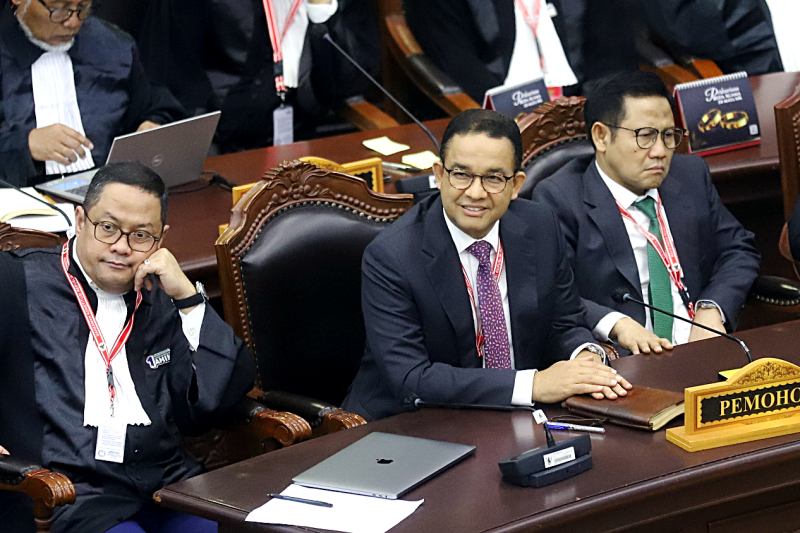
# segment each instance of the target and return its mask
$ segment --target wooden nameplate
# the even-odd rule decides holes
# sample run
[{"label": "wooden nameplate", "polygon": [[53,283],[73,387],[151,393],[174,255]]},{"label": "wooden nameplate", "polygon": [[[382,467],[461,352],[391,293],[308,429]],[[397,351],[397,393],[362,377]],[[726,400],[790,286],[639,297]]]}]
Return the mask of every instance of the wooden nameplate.
[{"label": "wooden nameplate", "polygon": [[771,358],[763,358],[749,364],[738,371],[725,382],[685,388],[685,426],[667,430],[667,440],[689,451],[696,451],[800,432],[800,367],[782,360]]}]

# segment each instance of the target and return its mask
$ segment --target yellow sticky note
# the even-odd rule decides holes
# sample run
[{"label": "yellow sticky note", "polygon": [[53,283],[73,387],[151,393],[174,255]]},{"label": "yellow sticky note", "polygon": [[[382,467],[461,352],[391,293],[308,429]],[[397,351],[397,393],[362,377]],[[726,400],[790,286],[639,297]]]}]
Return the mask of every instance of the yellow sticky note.
[{"label": "yellow sticky note", "polygon": [[421,170],[425,170],[431,168],[434,162],[439,160],[439,157],[430,150],[428,150],[418,153],[405,155],[401,158],[403,163],[417,168]]},{"label": "yellow sticky note", "polygon": [[410,146],[393,141],[386,136],[362,141],[362,144],[368,148],[377,152],[385,156],[387,156],[410,149]]}]

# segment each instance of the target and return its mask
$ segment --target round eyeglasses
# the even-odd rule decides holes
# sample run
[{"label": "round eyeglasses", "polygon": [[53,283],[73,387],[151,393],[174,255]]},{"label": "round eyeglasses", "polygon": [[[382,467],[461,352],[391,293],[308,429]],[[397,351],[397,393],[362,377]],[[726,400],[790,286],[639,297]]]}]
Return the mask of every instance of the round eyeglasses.
[{"label": "round eyeglasses", "polygon": [[84,20],[90,16],[93,9],[97,9],[98,4],[91,4],[80,7],[76,9],[58,8],[51,8],[42,0],[38,0],[49,12],[49,17],[52,22],[59,23],[66,22],[73,14],[76,14],[79,20]]},{"label": "round eyeglasses", "polygon": [[648,149],[655,145],[660,134],[665,147],[669,149],[674,149],[680,145],[687,133],[686,129],[675,127],[671,127],[664,130],[660,131],[652,127],[646,127],[635,129],[614,125],[606,124],[609,128],[623,129],[635,133],[636,141],[639,148],[644,149]]},{"label": "round eyeglasses", "polygon": [[148,252],[162,238],[153,236],[147,232],[141,230],[137,230],[130,232],[124,232],[113,223],[105,221],[95,222],[85,215],[87,220],[94,226],[94,236],[97,240],[106,244],[115,244],[122,236],[126,236],[128,245],[132,250],[140,252]]},{"label": "round eyeglasses", "polygon": [[476,178],[480,178],[481,184],[485,192],[492,194],[496,194],[500,193],[505,189],[506,185],[514,176],[506,176],[500,173],[483,175],[474,174],[458,169],[450,169],[443,167],[448,174],[449,183],[454,188],[460,190],[464,190],[468,189]]}]

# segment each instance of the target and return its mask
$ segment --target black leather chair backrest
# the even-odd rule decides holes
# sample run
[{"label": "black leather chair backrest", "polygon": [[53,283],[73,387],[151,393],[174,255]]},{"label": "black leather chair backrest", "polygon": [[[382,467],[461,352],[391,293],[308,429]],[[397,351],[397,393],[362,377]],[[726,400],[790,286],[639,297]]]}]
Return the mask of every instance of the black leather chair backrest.
[{"label": "black leather chair backrest", "polygon": [[571,139],[550,147],[534,156],[523,168],[526,175],[526,180],[519,194],[521,198],[531,199],[533,191],[540,181],[552,175],[566,164],[576,158],[594,155],[594,149],[589,140],[584,136]]},{"label": "black leather chair backrest", "polygon": [[361,309],[361,259],[366,246],[385,228],[414,205],[411,195],[378,194],[369,189],[364,180],[305,162],[289,162],[271,171],[239,200],[233,210],[230,227],[217,240],[216,247],[225,315],[235,332],[251,346],[257,369],[256,384],[262,391],[290,393],[337,406],[341,403],[357,370],[364,352],[365,334]]},{"label": "black leather chair backrest", "polygon": [[388,223],[367,219],[355,212],[330,203],[317,205],[311,202],[278,213],[264,226],[245,255],[241,256],[242,281],[250,317],[252,340],[257,366],[258,380],[261,390],[283,390],[340,405],[357,370],[364,350],[365,334],[361,309],[361,258],[366,247]]}]

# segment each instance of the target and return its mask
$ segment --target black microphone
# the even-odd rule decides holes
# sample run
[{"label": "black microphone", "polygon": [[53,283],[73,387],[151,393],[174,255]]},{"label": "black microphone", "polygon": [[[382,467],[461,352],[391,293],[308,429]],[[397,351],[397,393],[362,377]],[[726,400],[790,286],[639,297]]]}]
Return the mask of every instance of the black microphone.
[{"label": "black microphone", "polygon": [[426,127],[408,110],[376,80],[358,63],[343,49],[331,38],[330,34],[326,32],[322,38],[327,41],[352,64],[380,90],[424,131],[434,144],[438,155],[440,155],[440,146],[438,141],[428,128]]},{"label": "black microphone", "polygon": [[0,184],[12,188],[25,195],[39,202],[56,211],[62,215],[66,220],[68,224],[68,227],[73,227],[70,218],[60,208],[53,204],[51,204],[37,197],[26,192],[20,188],[4,180],[0,179]]},{"label": "black microphone", "polygon": [[414,410],[418,410],[424,407],[429,408],[460,409],[488,410],[505,411],[525,411],[532,412],[536,410],[534,407],[528,406],[501,405],[479,404],[457,403],[448,403],[426,402],[417,395],[412,393],[404,399],[403,404],[406,407]]},{"label": "black microphone", "polygon": [[624,287],[618,287],[612,291],[611,295],[613,300],[619,303],[632,302],[688,323],[719,335],[737,343],[744,351],[750,363],[754,362],[753,361],[750,351],[744,341],[725,332],[719,331],[689,319],[679,316],[656,307],[634,298],[630,294]]}]

